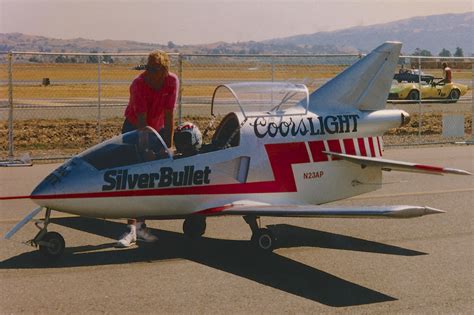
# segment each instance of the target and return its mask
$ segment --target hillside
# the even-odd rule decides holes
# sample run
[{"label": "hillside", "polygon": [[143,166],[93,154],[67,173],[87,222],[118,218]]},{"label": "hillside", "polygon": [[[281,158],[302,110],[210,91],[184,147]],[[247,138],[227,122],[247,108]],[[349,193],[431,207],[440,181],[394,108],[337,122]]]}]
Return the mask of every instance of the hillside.
[{"label": "hillside", "polygon": [[474,25],[474,12],[460,14],[447,14],[410,18],[389,23],[349,28],[343,30],[300,35],[257,42],[253,41],[232,43],[222,42],[198,45],[176,45],[171,42],[167,44],[143,43],[131,41],[105,40],[97,41],[80,38],[72,39],[57,39],[16,33],[0,34],[0,51],[33,51],[56,52],[147,52],[154,49],[163,49],[171,52],[212,54],[233,53],[245,54],[284,53],[316,54],[321,53],[349,53],[368,52],[384,41],[395,40],[403,42],[403,54],[412,54],[416,48],[429,50],[433,55],[437,55],[444,47],[454,54],[456,47],[462,47],[465,56],[469,56],[474,53],[472,32]]},{"label": "hillside", "polygon": [[462,47],[465,55],[470,55],[474,52],[473,47],[474,12],[460,14],[451,14],[435,15],[423,17],[418,17],[382,24],[368,26],[356,27],[337,31],[316,33],[269,40],[264,42],[266,44],[302,46],[315,44],[322,45],[337,45],[339,49],[354,51],[368,52],[381,43],[388,40],[400,41],[404,43],[403,50],[403,54],[411,54],[417,48],[425,49],[431,51],[433,55],[437,55],[444,47],[453,53],[456,47]]}]

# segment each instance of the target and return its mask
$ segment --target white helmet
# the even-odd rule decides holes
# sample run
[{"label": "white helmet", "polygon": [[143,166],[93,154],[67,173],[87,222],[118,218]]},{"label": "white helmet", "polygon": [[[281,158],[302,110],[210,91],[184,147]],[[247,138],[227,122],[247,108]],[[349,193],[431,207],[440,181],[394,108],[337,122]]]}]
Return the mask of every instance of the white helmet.
[{"label": "white helmet", "polygon": [[178,126],[175,130],[174,135],[174,141],[177,151],[181,153],[185,153],[193,150],[196,152],[201,148],[202,142],[202,135],[198,127],[192,123],[188,122],[184,122]]}]

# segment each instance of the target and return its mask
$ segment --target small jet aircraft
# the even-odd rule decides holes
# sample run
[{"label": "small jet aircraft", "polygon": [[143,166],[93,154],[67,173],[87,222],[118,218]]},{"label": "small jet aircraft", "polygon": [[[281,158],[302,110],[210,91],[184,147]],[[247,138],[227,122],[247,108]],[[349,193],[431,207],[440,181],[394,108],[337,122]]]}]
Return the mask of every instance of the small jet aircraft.
[{"label": "small jet aircraft", "polygon": [[[384,110],[402,43],[386,42],[311,94],[303,84],[260,82],[233,83],[218,86],[214,91],[210,112],[216,118],[221,111],[228,112],[220,122],[209,144],[205,144],[197,154],[189,157],[173,153],[157,132],[151,128],[119,135],[87,150],[67,161],[43,180],[28,197],[40,205],[5,235],[6,240],[44,209],[46,218],[36,223],[40,231],[29,243],[38,247],[42,253],[51,258],[58,258],[64,252],[65,242],[61,235],[47,230],[52,210],[82,216],[102,218],[184,219],[183,233],[193,239],[205,234],[207,216],[241,215],[252,230],[252,243],[261,250],[270,251],[275,247],[275,239],[271,231],[260,226],[260,217],[269,216],[285,217],[386,218],[408,218],[445,212],[431,207],[410,205],[357,207],[330,207],[323,204],[369,192],[380,188],[382,184],[382,171],[401,171],[434,174],[456,174],[471,175],[468,171],[383,159],[383,135],[386,130],[406,124],[410,116],[403,110]],[[140,144],[144,132],[147,145]]]}]

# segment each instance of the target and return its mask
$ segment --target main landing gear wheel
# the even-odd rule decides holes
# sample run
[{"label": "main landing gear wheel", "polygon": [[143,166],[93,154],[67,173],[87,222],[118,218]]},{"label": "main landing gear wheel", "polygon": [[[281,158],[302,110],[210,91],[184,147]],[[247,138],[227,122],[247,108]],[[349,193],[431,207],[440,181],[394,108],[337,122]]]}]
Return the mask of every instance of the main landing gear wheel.
[{"label": "main landing gear wheel", "polygon": [[39,250],[41,254],[48,258],[53,259],[57,259],[63,254],[65,247],[65,242],[63,237],[59,233],[55,232],[47,232],[39,242]]},{"label": "main landing gear wheel", "polygon": [[253,216],[244,216],[243,218],[250,227],[252,231],[251,243],[255,248],[264,252],[272,252],[275,247],[276,240],[273,234],[269,229],[265,228],[260,228],[257,222],[257,218],[259,222],[259,217]]},{"label": "main landing gear wheel", "polygon": [[184,220],[183,225],[183,231],[185,235],[186,236],[191,239],[197,239],[204,235],[206,228],[206,218],[201,216],[192,216],[194,217],[189,217]]},{"label": "main landing gear wheel", "polygon": [[264,228],[260,228],[257,232],[252,235],[251,241],[255,247],[256,248],[265,252],[272,252],[274,248],[275,240],[275,239],[272,232],[268,229]]}]

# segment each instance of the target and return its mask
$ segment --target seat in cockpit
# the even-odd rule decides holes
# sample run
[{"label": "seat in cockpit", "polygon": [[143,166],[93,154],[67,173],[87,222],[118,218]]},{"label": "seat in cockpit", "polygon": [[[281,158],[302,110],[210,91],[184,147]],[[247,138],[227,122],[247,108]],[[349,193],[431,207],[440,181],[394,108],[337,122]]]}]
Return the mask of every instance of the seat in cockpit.
[{"label": "seat in cockpit", "polygon": [[219,149],[238,146],[240,142],[240,126],[239,121],[235,113],[228,113],[223,119],[220,124],[217,128],[213,136],[212,140],[212,144],[216,146]]}]

